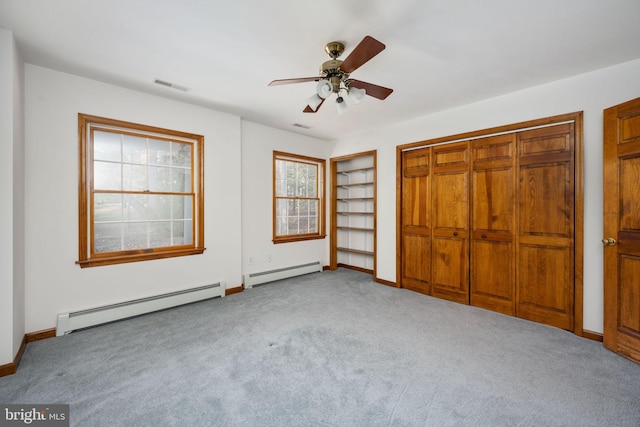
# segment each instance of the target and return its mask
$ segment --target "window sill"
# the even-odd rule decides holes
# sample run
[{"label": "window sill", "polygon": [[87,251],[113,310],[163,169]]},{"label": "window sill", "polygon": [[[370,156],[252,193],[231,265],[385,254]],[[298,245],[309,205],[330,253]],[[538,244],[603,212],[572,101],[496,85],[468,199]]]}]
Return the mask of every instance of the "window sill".
[{"label": "window sill", "polygon": [[273,243],[275,244],[295,242],[311,240],[314,240],[325,239],[326,235],[313,235],[311,236],[307,235],[305,236],[296,236],[280,237],[273,239]]},{"label": "window sill", "polygon": [[190,248],[188,249],[172,250],[144,253],[138,253],[131,255],[101,256],[83,260],[75,261],[82,268],[93,267],[117,264],[127,263],[158,259],[176,257],[202,254],[206,248]]}]

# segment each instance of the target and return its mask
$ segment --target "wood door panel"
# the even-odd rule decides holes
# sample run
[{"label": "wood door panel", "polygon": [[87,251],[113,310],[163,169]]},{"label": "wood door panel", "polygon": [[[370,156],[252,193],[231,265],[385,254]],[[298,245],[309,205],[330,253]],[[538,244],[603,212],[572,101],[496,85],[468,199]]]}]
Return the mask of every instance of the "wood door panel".
[{"label": "wood door panel", "polygon": [[511,315],[515,314],[514,298],[515,286],[514,280],[513,257],[514,250],[512,242],[480,241],[473,240],[471,250],[471,278],[470,301],[472,305]]},{"label": "wood door panel", "polygon": [[434,148],[434,168],[453,167],[458,167],[460,166],[465,167],[469,161],[469,157],[467,145],[466,144],[453,144],[446,146],[442,146]]},{"label": "wood door panel", "polygon": [[416,291],[430,295],[431,293],[430,279],[431,271],[430,267],[431,249],[431,241],[430,236],[405,234],[403,240],[403,252],[402,273],[403,287]]},{"label": "wood door panel", "polygon": [[433,203],[435,207],[434,228],[468,229],[468,223],[469,208],[468,197],[468,171],[457,172],[438,174],[434,177],[434,194]]},{"label": "wood door panel", "polygon": [[422,176],[406,177],[403,181],[403,216],[402,220],[403,226],[407,226],[430,227],[429,191],[429,184],[430,178],[427,174]]},{"label": "wood door panel", "polygon": [[619,143],[622,144],[637,141],[640,137],[640,114],[637,112],[632,112],[632,113],[620,119],[620,139]]},{"label": "wood door panel", "polygon": [[483,170],[473,171],[473,199],[472,230],[501,231],[513,232],[514,206],[513,172],[511,167],[507,168]]},{"label": "wood door panel", "polygon": [[519,194],[520,198],[519,211],[519,229],[521,234],[548,234],[571,237],[573,216],[572,205],[572,192],[567,191],[571,182],[572,172],[570,164],[543,164],[539,165],[530,165],[520,168],[520,183]]},{"label": "wood door panel", "polygon": [[632,331],[640,335],[640,300],[640,256],[635,256],[621,255],[619,259],[620,270],[619,289],[618,293],[619,297],[619,318],[618,327],[626,329],[628,331]]},{"label": "wood door panel", "polygon": [[516,291],[517,297],[516,316],[544,323],[564,329],[571,329],[573,322],[573,299],[572,262],[571,249],[567,247],[547,247],[535,245],[520,245],[517,269],[519,278]]},{"label": "wood door panel", "polygon": [[468,304],[468,262],[467,239],[462,239],[449,237],[433,236],[432,276],[433,274],[432,295],[458,302]]},{"label": "wood door panel", "polygon": [[503,136],[485,138],[490,141],[486,144],[483,139],[474,141],[472,159],[474,164],[474,168],[483,162],[486,161],[494,163],[495,161],[506,160],[510,163],[510,161],[513,157],[513,135],[507,135]]},{"label": "wood door panel", "polygon": [[430,153],[430,149],[428,148],[421,149],[405,152],[403,152],[403,176],[408,177],[429,175]]},{"label": "wood door panel", "polygon": [[619,206],[620,211],[619,214],[619,230],[627,232],[640,232],[640,181],[637,180],[640,178],[640,149],[638,149],[638,155],[631,157],[625,157],[620,159],[620,163]]},{"label": "wood door panel", "polygon": [[554,154],[563,152],[568,153],[573,152],[573,123],[563,124],[526,131],[519,133],[519,141],[518,145],[520,157]]}]

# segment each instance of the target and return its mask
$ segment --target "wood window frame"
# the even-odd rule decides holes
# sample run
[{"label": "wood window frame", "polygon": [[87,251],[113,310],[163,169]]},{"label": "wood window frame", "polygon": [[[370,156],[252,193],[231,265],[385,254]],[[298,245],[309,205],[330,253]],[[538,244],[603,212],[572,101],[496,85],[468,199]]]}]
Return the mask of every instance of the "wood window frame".
[{"label": "wood window frame", "polygon": [[[201,254],[205,251],[204,242],[204,136],[200,135],[107,118],[79,113],[78,118],[79,162],[78,196],[79,224],[79,259],[75,262],[82,268],[117,264],[182,256]],[[191,194],[193,198],[193,238],[191,244],[136,249],[99,253],[94,252],[93,228],[94,214],[92,199],[94,194],[93,181],[93,141],[91,134],[93,129],[107,129],[136,136],[144,136],[180,142],[191,142],[193,146],[191,164]],[[125,190],[118,193],[124,194]]]},{"label": "wood window frame", "polygon": [[[307,156],[278,151],[273,151],[273,177],[272,182],[273,186],[272,217],[272,235],[274,244],[321,239],[326,238],[326,160]],[[284,235],[281,236],[277,235],[277,200],[282,197],[277,196],[276,160],[284,160],[307,164],[311,164],[315,165],[320,169],[316,175],[316,179],[318,206],[318,213],[317,218],[318,224],[318,232],[306,234]]]}]

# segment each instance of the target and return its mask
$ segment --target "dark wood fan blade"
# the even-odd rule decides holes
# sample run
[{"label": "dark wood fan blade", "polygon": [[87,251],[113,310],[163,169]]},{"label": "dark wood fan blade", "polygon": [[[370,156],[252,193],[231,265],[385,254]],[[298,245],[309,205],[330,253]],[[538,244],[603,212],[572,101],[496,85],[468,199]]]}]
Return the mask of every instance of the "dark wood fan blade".
[{"label": "dark wood fan blade", "polygon": [[324,98],[320,103],[315,111],[308,105],[306,107],[303,111],[305,113],[314,113],[318,111],[324,102],[325,100]]},{"label": "dark wood fan blade", "polygon": [[317,81],[321,78],[317,77],[307,77],[305,78],[301,78],[285,79],[275,80],[269,83],[269,86],[283,85],[287,84],[300,83],[313,81]]},{"label": "dark wood fan blade", "polygon": [[388,88],[373,84],[357,80],[351,80],[348,87],[354,87],[362,89],[365,89],[367,95],[374,97],[378,99],[383,100],[387,98],[393,91],[393,89]]},{"label": "dark wood fan blade", "polygon": [[339,69],[346,73],[351,73],[385,49],[385,45],[377,40],[369,36],[366,36],[343,62]]}]

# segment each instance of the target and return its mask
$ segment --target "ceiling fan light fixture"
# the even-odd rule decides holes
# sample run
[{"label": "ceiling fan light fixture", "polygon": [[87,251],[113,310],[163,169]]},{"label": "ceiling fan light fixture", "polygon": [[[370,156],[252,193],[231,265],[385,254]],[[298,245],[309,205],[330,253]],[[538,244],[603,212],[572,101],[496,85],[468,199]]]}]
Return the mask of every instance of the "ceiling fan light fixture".
[{"label": "ceiling fan light fixture", "polygon": [[366,94],[366,90],[360,88],[352,87],[348,89],[348,95],[351,101],[352,101],[356,104],[359,104],[364,98]]},{"label": "ceiling fan light fixture", "polygon": [[341,115],[347,112],[347,106],[342,96],[338,96],[336,100],[336,105],[337,115]]},{"label": "ceiling fan light fixture", "polygon": [[310,96],[307,100],[307,102],[309,106],[314,112],[318,110],[319,105],[323,102],[323,98],[321,98],[317,93]]},{"label": "ceiling fan light fixture", "polygon": [[317,86],[317,95],[322,99],[326,98],[332,94],[333,90],[333,85],[327,80],[320,80]]}]

